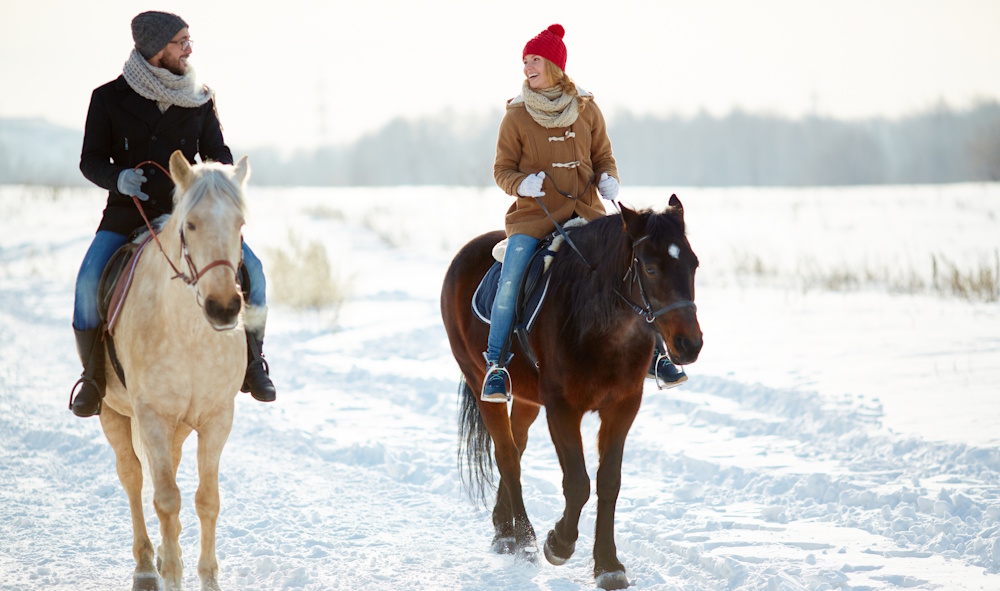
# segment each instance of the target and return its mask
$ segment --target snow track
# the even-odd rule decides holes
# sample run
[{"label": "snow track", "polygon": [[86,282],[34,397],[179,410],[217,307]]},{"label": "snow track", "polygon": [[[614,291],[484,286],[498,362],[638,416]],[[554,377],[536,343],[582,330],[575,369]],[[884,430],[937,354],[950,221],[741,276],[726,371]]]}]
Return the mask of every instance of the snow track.
[{"label": "snow track", "polygon": [[[564,566],[528,565],[489,552],[492,529],[488,512],[475,508],[462,491],[457,472],[457,371],[438,313],[437,291],[451,245],[391,246],[349,212],[340,219],[313,216],[311,198],[282,203],[288,215],[250,219],[264,259],[268,236],[285,237],[284,224],[326,241],[329,253],[344,252],[342,271],[355,277],[355,291],[334,331],[319,314],[272,307],[265,350],[279,390],[278,403],[266,406],[240,394],[233,431],[222,457],[218,538],[222,588],[250,591],[352,589],[542,589],[558,591],[592,588],[595,488],[582,516],[577,552]],[[770,380],[709,358],[688,368],[691,380],[680,388],[660,392],[651,381],[626,446],[616,523],[618,550],[633,588],[663,590],[1000,589],[1000,451],[994,446],[923,438],[888,428],[886,403],[877,395],[795,385],[790,372]],[[83,205],[61,201],[38,203],[0,191],[0,210],[30,218],[23,223],[0,222],[0,532],[0,590],[92,590],[129,587],[133,565],[128,505],[114,472],[114,458],[95,419],[78,420],[65,409],[68,391],[78,371],[69,322],[75,269],[90,238],[83,227],[57,242],[21,231],[32,219],[79,207],[96,207],[94,194],[84,192]],[[561,473],[542,415],[532,428],[522,465],[526,507],[541,540],[562,513]],[[195,589],[198,536],[193,497],[197,479],[192,435],[180,467],[185,585]],[[583,426],[589,472],[596,477],[597,416],[587,416]],[[705,347],[724,351],[739,339],[716,322]],[[718,307],[733,297],[731,289],[709,283],[698,295]],[[766,288],[746,288],[740,298],[787,298]],[[986,312],[980,343],[995,348],[989,325],[997,315]],[[991,407],[970,406],[963,411],[987,421]],[[155,541],[158,525],[147,499],[147,524]],[[876,303],[892,296],[867,294]],[[934,353],[946,364],[949,352]]]}]

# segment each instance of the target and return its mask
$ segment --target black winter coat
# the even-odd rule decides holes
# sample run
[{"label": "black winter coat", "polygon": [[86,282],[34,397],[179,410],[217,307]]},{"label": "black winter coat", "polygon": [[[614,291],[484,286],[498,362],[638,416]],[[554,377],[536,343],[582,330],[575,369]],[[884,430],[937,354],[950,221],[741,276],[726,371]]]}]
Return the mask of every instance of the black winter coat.
[{"label": "black winter coat", "polygon": [[[184,108],[173,105],[162,114],[155,102],[138,95],[121,76],[93,91],[88,113],[79,168],[88,180],[110,191],[99,229],[127,235],[144,225],[131,197],[118,193],[117,182],[120,172],[147,160],[156,162],[169,171],[169,156],[176,150],[181,150],[192,165],[198,153],[203,161],[211,160],[227,164],[233,164],[233,155],[224,142],[221,126],[212,100],[197,108]],[[150,219],[173,211],[173,182],[156,167],[148,164],[142,168],[147,180],[141,190],[151,197],[141,204]]]}]

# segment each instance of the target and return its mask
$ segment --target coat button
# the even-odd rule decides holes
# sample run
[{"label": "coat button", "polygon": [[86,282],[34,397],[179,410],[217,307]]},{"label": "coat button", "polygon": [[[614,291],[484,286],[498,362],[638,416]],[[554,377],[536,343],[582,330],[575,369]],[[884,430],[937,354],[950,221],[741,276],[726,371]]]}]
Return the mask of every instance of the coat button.
[{"label": "coat button", "polygon": [[157,138],[155,135],[151,137],[151,141],[156,141],[157,139]]}]

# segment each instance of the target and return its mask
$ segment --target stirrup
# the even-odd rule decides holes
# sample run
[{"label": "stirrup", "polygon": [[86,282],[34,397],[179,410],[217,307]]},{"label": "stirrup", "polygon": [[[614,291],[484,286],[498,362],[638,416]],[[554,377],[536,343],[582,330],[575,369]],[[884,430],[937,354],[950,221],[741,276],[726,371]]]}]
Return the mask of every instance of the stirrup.
[{"label": "stirrup", "polygon": [[[507,380],[512,384],[512,379],[507,369],[499,364],[491,363],[484,378],[481,391],[481,400],[494,403],[506,403],[512,401],[512,393],[506,388]],[[502,393],[498,391],[487,393],[487,384],[491,378],[498,374],[503,376],[504,389]]]},{"label": "stirrup", "polygon": [[[682,368],[673,363],[665,353],[661,353],[656,349],[657,356],[654,360],[651,368],[654,379],[659,391],[676,387],[687,381],[688,377]],[[661,380],[660,373],[660,363],[664,358],[670,366],[675,368],[677,371],[672,380]]]},{"label": "stirrup", "polygon": [[[103,407],[103,399],[100,395],[100,388],[95,379],[81,376],[75,383],[71,389],[69,400],[68,409],[73,412],[76,416],[83,418],[100,415]],[[74,400],[78,391],[85,384],[90,385],[98,391],[99,398],[97,404],[97,409],[94,413],[86,415],[81,415],[75,412],[73,408]]]}]

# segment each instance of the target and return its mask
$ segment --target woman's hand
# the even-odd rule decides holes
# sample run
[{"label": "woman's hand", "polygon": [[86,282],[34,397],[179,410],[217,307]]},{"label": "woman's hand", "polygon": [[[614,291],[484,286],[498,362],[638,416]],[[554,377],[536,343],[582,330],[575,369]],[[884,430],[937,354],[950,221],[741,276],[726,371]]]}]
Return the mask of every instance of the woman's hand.
[{"label": "woman's hand", "polygon": [[545,193],[542,189],[543,179],[546,177],[544,171],[543,171],[527,177],[521,182],[517,190],[517,195],[524,197],[540,197],[545,195]]},{"label": "woman's hand", "polygon": [[598,183],[598,188],[602,197],[609,200],[613,200],[617,197],[619,190],[619,181],[614,177],[610,176],[606,173],[603,172]]}]

